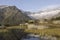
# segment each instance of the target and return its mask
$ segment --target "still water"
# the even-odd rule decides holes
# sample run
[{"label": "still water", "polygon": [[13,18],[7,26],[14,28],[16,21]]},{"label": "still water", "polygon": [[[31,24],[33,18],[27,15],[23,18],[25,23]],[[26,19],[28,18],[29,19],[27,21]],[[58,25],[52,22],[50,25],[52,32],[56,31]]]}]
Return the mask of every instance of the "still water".
[{"label": "still water", "polygon": [[24,40],[40,40],[39,35],[30,34],[26,37],[21,39]]},{"label": "still water", "polygon": [[26,37],[21,39],[24,40],[57,40],[57,38],[55,37],[50,36],[46,37],[46,36],[41,37],[38,35],[30,34]]}]

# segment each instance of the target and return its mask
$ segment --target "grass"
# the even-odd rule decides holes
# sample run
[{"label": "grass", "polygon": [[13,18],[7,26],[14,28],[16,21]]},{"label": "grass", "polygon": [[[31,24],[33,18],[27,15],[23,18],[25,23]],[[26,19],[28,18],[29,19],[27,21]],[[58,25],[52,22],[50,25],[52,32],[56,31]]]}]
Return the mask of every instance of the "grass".
[{"label": "grass", "polygon": [[44,34],[51,35],[59,35],[60,37],[60,28],[56,28],[52,29],[33,29],[29,30],[27,29],[24,31],[32,33],[36,33],[40,35],[46,35]]},{"label": "grass", "polygon": [[3,32],[8,32],[8,30],[6,29],[0,29],[0,33]]},{"label": "grass", "polygon": [[[8,31],[12,29],[26,29],[23,31],[27,33],[34,33],[34,34],[39,34],[40,36],[48,35],[48,36],[51,35],[51,36],[56,36],[58,38],[58,40],[60,40],[60,28],[55,28],[55,27],[53,28],[52,27],[47,29],[27,29],[27,26],[23,25],[23,26],[10,26],[10,27],[6,27],[6,29],[0,29],[0,33],[3,33],[6,36],[6,35],[10,35],[10,34],[13,35],[14,38],[14,34],[11,32]],[[8,33],[6,34],[6,33]],[[17,31],[16,31],[17,32]],[[17,35],[17,34],[16,34]],[[59,38],[58,37],[59,37]]]},{"label": "grass", "polygon": [[[44,34],[51,35],[56,35],[60,36],[60,28],[54,28],[42,29],[27,29],[27,26],[13,26],[9,27],[7,27],[7,28],[3,30],[6,31],[8,30],[6,29],[25,29],[25,32],[34,33],[36,33],[40,35],[46,35]],[[0,31],[4,31],[2,30],[0,30]]]}]

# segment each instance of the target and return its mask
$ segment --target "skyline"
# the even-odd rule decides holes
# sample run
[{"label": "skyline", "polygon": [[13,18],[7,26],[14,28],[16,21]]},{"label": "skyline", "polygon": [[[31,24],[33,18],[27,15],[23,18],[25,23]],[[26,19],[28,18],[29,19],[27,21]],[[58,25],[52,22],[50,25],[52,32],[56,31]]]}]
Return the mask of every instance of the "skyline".
[{"label": "skyline", "polygon": [[60,0],[0,0],[0,5],[12,5],[13,7],[13,5],[17,7],[22,10],[27,11],[32,11],[32,12],[41,10],[42,9],[49,8],[60,7]]}]

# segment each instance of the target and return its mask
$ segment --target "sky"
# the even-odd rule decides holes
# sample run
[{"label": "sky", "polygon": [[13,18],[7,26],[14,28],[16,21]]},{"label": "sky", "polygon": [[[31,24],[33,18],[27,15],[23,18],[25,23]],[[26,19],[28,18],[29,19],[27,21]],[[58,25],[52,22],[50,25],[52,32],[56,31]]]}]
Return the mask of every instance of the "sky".
[{"label": "sky", "polygon": [[8,6],[12,5],[10,6],[15,6],[22,10],[26,11],[30,11],[35,12],[33,11],[38,11],[45,8],[50,8],[59,7],[60,5],[60,0],[0,0],[0,5],[10,5]]}]

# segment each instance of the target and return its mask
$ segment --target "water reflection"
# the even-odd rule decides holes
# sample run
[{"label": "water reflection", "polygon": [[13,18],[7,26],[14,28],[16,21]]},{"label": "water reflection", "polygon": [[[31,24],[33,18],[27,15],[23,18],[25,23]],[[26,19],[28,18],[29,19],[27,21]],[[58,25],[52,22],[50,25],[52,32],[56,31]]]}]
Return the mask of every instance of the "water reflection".
[{"label": "water reflection", "polygon": [[28,35],[28,36],[24,38],[21,39],[23,40],[40,40],[40,39],[39,35],[29,34]]},{"label": "water reflection", "polygon": [[28,36],[24,38],[21,39],[24,40],[57,40],[57,38],[56,37],[48,36],[41,36],[32,34],[28,34]]}]

